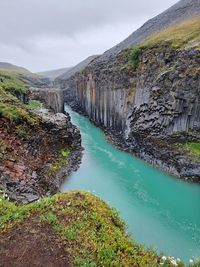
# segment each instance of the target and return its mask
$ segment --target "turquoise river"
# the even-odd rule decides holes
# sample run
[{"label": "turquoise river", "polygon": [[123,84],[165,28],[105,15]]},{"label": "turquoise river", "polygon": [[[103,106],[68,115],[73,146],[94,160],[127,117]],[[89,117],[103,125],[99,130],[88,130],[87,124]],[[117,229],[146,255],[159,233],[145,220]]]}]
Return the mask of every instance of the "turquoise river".
[{"label": "turquoise river", "polygon": [[142,161],[131,155],[117,149],[107,142],[102,130],[94,126],[87,118],[76,113],[67,106],[65,108],[70,115],[73,123],[80,129],[82,137],[82,144],[85,150],[81,166],[78,171],[72,174],[62,185],[61,190],[64,192],[78,189],[90,192],[100,197],[104,200],[111,206],[117,209],[127,225],[127,230],[137,242],[149,247],[156,248],[158,252],[180,258],[187,263],[191,258],[200,256],[200,185],[186,183],[150,166]]}]

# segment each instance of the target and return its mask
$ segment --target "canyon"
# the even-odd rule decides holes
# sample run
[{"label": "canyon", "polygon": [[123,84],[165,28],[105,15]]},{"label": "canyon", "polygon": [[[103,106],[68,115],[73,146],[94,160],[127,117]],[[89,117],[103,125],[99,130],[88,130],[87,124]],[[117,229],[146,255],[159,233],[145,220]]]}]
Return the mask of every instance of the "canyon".
[{"label": "canyon", "polygon": [[160,15],[149,21],[122,43],[101,55],[87,59],[86,64],[81,63],[82,69],[74,67],[76,71],[68,72],[55,79],[54,85],[61,89],[61,99],[68,104],[75,110],[86,115],[97,125],[103,128],[107,133],[112,135],[111,140],[118,146],[133,153],[147,162],[185,180],[199,182],[200,176],[200,161],[199,154],[189,149],[190,145],[199,145],[200,133],[200,56],[199,47],[200,1],[187,1],[183,0]]}]

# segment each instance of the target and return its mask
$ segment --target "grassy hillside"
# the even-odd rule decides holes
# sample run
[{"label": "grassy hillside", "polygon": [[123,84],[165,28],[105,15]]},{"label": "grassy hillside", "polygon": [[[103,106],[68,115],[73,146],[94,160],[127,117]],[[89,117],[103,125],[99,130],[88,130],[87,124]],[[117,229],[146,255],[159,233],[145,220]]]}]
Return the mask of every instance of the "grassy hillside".
[{"label": "grassy hillside", "polygon": [[6,71],[5,70],[16,72],[19,73],[27,73],[25,74],[30,73],[28,74],[32,73],[28,70],[22,67],[17,66],[10,63],[4,62],[0,62],[0,70]]},{"label": "grassy hillside", "polygon": [[185,48],[194,47],[198,49],[200,49],[200,16],[197,16],[197,17],[181,22],[153,35],[149,38],[142,44],[145,46],[152,46],[156,44],[163,43],[163,42],[171,44],[172,47],[177,48]]},{"label": "grassy hillside", "polygon": [[0,77],[6,76],[16,80],[20,81],[25,84],[29,86],[37,87],[44,86],[49,84],[49,80],[46,78],[37,74],[35,74],[24,68],[13,65],[9,63],[6,63],[0,62]]}]

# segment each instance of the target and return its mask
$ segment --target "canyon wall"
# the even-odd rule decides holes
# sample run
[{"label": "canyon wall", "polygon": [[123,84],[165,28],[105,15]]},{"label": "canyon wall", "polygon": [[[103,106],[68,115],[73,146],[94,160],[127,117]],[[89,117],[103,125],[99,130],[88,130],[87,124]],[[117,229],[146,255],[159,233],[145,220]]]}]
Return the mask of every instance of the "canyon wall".
[{"label": "canyon wall", "polygon": [[157,46],[150,49],[144,49],[139,58],[139,65],[136,70],[130,65],[129,58],[130,50],[126,50],[118,54],[117,58],[106,62],[93,62],[87,66],[84,70],[74,75],[62,82],[60,86],[63,90],[64,101],[78,111],[84,112],[95,124],[108,130],[121,139],[136,154],[150,163],[178,176],[186,177],[186,179],[199,179],[200,175],[200,166],[199,162],[189,158],[183,153],[177,152],[177,143],[191,142],[200,139],[200,51],[195,49],[181,50],[177,50],[167,45]]},{"label": "canyon wall", "polygon": [[186,133],[195,131],[199,135],[200,123],[200,73],[199,69],[200,63],[200,52],[197,50],[191,50],[177,51],[166,46],[161,48],[156,47],[143,52],[140,58],[140,64],[136,72],[129,65],[127,57],[127,51],[119,54],[116,61],[112,61],[109,65],[105,64],[100,65],[91,64],[81,73],[77,73],[62,84],[64,96],[64,100],[72,106],[81,108],[91,119],[101,126],[119,132],[126,138],[132,133],[158,135],[170,135],[178,133]]}]

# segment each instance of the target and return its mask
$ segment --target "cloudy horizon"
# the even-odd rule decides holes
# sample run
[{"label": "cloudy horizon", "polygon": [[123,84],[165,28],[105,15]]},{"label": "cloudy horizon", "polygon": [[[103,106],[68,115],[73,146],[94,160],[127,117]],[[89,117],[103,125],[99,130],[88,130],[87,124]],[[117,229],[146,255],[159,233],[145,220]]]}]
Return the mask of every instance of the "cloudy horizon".
[{"label": "cloudy horizon", "polygon": [[177,0],[166,0],[164,3],[159,0],[144,1],[146,0],[117,0],[103,0],[99,1],[89,0],[75,0],[72,2],[60,0],[45,0],[41,1],[37,0],[1,0],[0,3],[1,16],[0,21],[0,33],[1,37],[0,46],[0,62],[7,62],[21,66],[35,72],[73,66],[87,57],[96,54],[100,54],[122,41],[149,19],[157,15],[177,2]]}]

